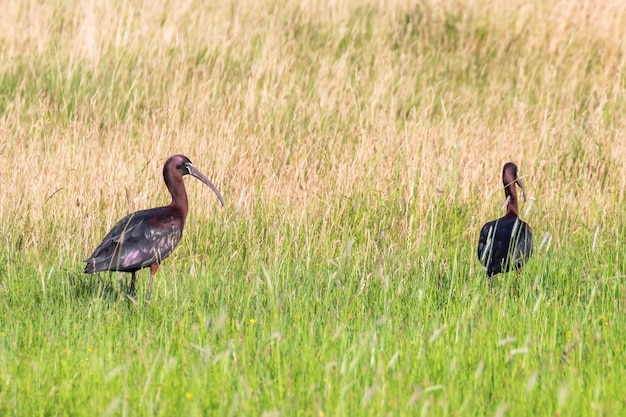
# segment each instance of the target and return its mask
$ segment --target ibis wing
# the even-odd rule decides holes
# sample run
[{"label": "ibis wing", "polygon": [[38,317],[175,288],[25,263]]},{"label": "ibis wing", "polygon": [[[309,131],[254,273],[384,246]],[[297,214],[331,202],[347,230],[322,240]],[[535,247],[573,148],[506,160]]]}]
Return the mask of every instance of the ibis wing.
[{"label": "ibis wing", "polygon": [[512,269],[514,267],[521,267],[532,254],[532,234],[529,225],[517,218],[510,218],[504,217],[485,224],[481,230],[479,238],[478,249],[478,257],[481,263],[486,267],[489,274],[495,274]]},{"label": "ibis wing", "polygon": [[170,254],[176,246],[182,235],[182,226],[171,216],[147,210],[128,215],[119,221],[106,236],[90,258],[86,260],[86,272],[95,272],[107,270],[118,271],[134,271],[154,264],[158,264]]},{"label": "ibis wing", "polygon": [[533,252],[533,244],[532,231],[529,225],[521,220],[518,237],[517,235],[516,240],[517,244],[516,247],[515,258],[518,264],[522,264],[529,259]]},{"label": "ibis wing", "polygon": [[495,222],[493,221],[485,224],[482,228],[480,232],[478,246],[477,254],[478,258],[483,266],[487,266],[489,264],[492,250],[494,242],[495,230]]}]

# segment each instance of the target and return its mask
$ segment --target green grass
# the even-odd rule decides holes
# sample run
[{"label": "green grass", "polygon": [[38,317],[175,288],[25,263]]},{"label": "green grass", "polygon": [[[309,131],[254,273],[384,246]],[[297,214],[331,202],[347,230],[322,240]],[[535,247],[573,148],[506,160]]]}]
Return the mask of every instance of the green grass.
[{"label": "green grass", "polygon": [[[182,245],[161,269],[156,281],[153,303],[143,303],[147,273],[142,274],[138,303],[126,299],[128,281],[122,274],[87,276],[65,261],[45,262],[14,252],[3,278],[0,335],[2,386],[0,393],[3,414],[27,415],[138,414],[258,415],[275,411],[285,415],[471,414],[492,414],[504,407],[510,415],[595,414],[617,415],[622,407],[624,317],[624,285],[615,274],[617,255],[608,244],[593,255],[589,246],[580,244],[560,255],[539,251],[522,274],[499,275],[491,289],[474,260],[474,242],[456,236],[457,216],[447,209],[432,214],[432,227],[420,248],[394,241],[391,216],[372,211],[336,208],[348,226],[323,218],[300,224],[285,218],[279,207],[255,207],[256,217],[246,225],[235,214],[205,223],[192,218]],[[384,208],[401,204],[394,199],[384,203]]]},{"label": "green grass", "polygon": [[[21,1],[7,3],[0,28],[0,415],[33,416],[199,415],[238,416],[452,416],[619,415],[624,407],[626,332],[626,249],[624,113],[626,88],[622,39],[626,38],[626,7],[617,1],[595,6],[584,2],[416,1],[279,2],[275,0],[163,4],[122,2],[90,3],[58,0],[36,5]],[[151,304],[144,301],[149,271],[138,273],[138,301],[129,300],[127,274],[84,275],[82,264],[113,224],[127,213],[169,202],[160,174],[166,157],[182,152],[219,187],[227,203],[223,209],[202,183],[186,179],[191,208],[181,244],[158,270]],[[517,163],[530,200],[519,209],[534,231],[536,252],[521,272],[498,275],[491,286],[475,254],[480,226],[502,214],[501,167],[509,159]]]}]

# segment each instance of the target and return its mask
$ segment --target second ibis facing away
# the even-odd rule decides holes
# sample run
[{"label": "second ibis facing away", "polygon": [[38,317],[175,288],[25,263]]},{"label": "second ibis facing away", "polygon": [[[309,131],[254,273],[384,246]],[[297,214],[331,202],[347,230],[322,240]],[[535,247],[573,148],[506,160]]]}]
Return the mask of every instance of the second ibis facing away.
[{"label": "second ibis facing away", "polygon": [[507,205],[506,213],[503,217],[487,223],[481,228],[478,245],[478,257],[480,261],[486,268],[489,277],[502,272],[507,272],[514,269],[520,270],[523,265],[530,257],[533,249],[532,232],[530,226],[519,218],[518,211],[518,198],[516,185],[520,187],[525,201],[525,193],[522,184],[517,175],[518,168],[513,162],[504,164],[502,176]]},{"label": "second ibis facing away", "polygon": [[161,262],[172,253],[181,238],[188,210],[188,201],[183,179],[187,175],[191,175],[203,182],[215,192],[223,207],[224,201],[218,189],[207,177],[197,170],[186,156],[180,155],[173,155],[166,160],[163,170],[163,178],[172,198],[170,205],[136,212],[126,216],[116,223],[90,257],[86,261],[85,273],[92,273],[104,271],[131,272],[130,296],[135,298],[135,284],[136,272],[143,268],[150,267],[151,273],[145,300],[150,301],[153,281]]}]

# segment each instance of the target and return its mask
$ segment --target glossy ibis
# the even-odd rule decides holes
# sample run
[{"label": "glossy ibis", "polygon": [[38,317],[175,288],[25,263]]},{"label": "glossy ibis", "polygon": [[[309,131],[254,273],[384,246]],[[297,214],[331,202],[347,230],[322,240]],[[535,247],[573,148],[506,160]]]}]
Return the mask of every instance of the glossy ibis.
[{"label": "glossy ibis", "polygon": [[162,261],[171,254],[181,238],[188,210],[188,201],[183,179],[184,175],[191,175],[203,182],[215,192],[223,207],[224,201],[218,189],[208,178],[196,169],[188,158],[182,155],[175,155],[168,158],[163,169],[163,178],[172,198],[170,205],[136,212],[128,215],[115,224],[94,252],[90,258],[86,259],[85,273],[92,273],[104,271],[131,272],[130,296],[135,298],[135,273],[142,268],[150,267],[151,273],[145,300],[150,301],[153,280]]},{"label": "glossy ibis", "polygon": [[532,254],[533,245],[531,227],[519,218],[518,211],[518,198],[516,184],[520,187],[525,202],[525,193],[522,184],[517,175],[518,168],[514,163],[509,162],[504,165],[502,176],[507,204],[506,214],[499,219],[486,223],[481,230],[478,245],[478,257],[480,261],[486,268],[489,277],[502,272],[507,272],[513,269],[519,270]]}]

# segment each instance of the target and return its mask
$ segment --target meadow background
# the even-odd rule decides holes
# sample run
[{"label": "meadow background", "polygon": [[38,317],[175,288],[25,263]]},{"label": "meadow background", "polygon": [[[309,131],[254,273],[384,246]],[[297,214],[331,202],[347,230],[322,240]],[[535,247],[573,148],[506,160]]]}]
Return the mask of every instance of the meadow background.
[{"label": "meadow background", "polygon": [[[461,0],[182,1],[1,1],[0,43],[0,414],[22,416],[209,415],[232,416],[373,416],[390,415],[455,416],[616,415],[626,407],[625,224],[626,3],[621,1]],[[137,303],[126,298],[127,274],[83,275],[83,261],[117,220],[129,212],[170,202],[161,175],[163,162],[173,153],[183,153],[221,189],[227,205],[221,209],[213,192],[194,179],[186,179],[191,208],[182,242],[156,275],[152,304],[144,302],[148,271],[140,272]],[[499,275],[490,289],[474,251],[481,225],[503,214],[502,164],[516,162],[529,199],[519,212],[534,230],[536,253],[521,274]]]}]

